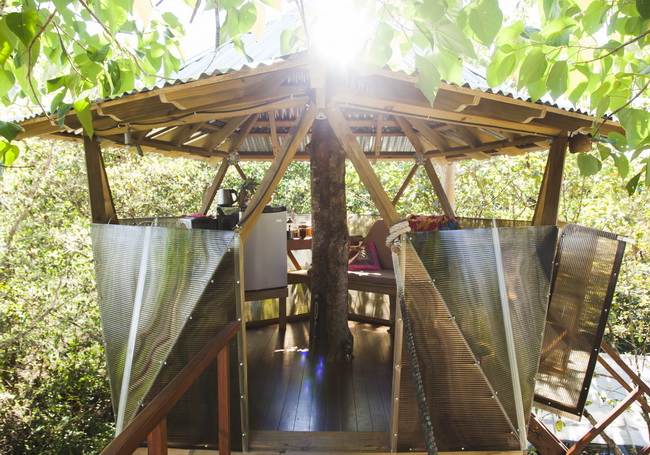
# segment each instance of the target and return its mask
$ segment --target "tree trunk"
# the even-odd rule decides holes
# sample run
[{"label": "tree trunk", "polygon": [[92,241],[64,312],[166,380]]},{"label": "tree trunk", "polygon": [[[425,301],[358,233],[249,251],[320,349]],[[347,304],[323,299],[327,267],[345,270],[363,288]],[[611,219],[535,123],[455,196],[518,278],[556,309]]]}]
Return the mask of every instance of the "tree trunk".
[{"label": "tree trunk", "polygon": [[348,287],[347,266],[349,241],[347,227],[345,193],[345,155],[327,120],[316,120],[313,125],[310,146],[312,210],[312,270],[310,329],[310,356],[330,362],[343,362],[352,360],[353,338],[348,326]]}]

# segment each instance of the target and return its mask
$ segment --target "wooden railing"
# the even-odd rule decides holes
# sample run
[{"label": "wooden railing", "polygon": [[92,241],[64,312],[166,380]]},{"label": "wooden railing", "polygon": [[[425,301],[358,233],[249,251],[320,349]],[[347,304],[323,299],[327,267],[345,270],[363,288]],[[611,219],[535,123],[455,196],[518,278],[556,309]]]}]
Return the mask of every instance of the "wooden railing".
[{"label": "wooden railing", "polygon": [[240,322],[233,321],[218,333],[188,364],[134,419],[100,454],[105,455],[119,455],[132,454],[146,438],[148,442],[148,454],[153,455],[167,455],[167,439],[166,416],[173,407],[205,369],[216,359],[218,372],[218,417],[219,451],[220,455],[229,455],[231,450],[230,431],[230,408],[229,355],[228,344],[241,328]]}]

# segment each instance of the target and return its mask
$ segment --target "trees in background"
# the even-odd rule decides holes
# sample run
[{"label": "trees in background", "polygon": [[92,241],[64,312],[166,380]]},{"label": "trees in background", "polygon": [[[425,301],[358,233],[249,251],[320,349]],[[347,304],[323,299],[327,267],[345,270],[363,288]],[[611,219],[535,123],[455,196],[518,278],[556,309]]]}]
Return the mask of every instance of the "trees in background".
[{"label": "trees in background", "polygon": [[[215,47],[230,41],[246,56],[243,35],[250,32],[259,37],[267,19],[290,8],[298,8],[300,20],[281,34],[282,52],[323,48],[319,35],[328,43],[344,38],[346,45],[337,47],[337,52],[354,45],[353,40],[361,40],[355,60],[377,67],[386,65],[397,67],[410,60],[420,76],[418,86],[432,102],[441,80],[461,84],[464,62],[487,68],[486,77],[491,86],[528,93],[533,100],[543,99],[593,110],[599,119],[592,129],[594,151],[581,155],[579,163],[582,173],[588,176],[613,163],[627,183],[630,194],[640,184],[650,185],[650,157],[643,153],[650,144],[650,114],[646,109],[650,83],[650,58],[646,48],[650,38],[650,0],[540,0],[536,1],[462,0],[357,0],[353,2],[306,0],[163,0],[153,5],[147,0],[7,0],[0,3],[0,98],[5,106],[26,102],[63,124],[66,113],[74,109],[88,133],[93,134],[89,110],[93,98],[118,96],[171,76],[181,65],[179,42],[185,31],[178,12],[193,9],[193,15],[214,17],[214,28],[203,31],[214,38]],[[20,151],[12,142],[19,128],[7,121],[0,123],[0,165],[12,164]],[[598,126],[614,114],[627,130],[627,137],[614,134],[602,138]],[[365,36],[356,33],[364,22],[368,24]],[[353,25],[343,20],[346,14],[354,18]]]},{"label": "trees in background", "polygon": [[[89,214],[83,153],[78,146],[45,141],[31,141],[31,153],[22,160],[24,167],[10,171],[0,183],[0,453],[97,453],[113,436],[112,413],[104,360],[88,226]],[[650,239],[646,228],[650,223],[650,193],[642,186],[630,197],[613,164],[602,172],[592,177],[580,176],[575,155],[569,155],[560,218],[632,237],[637,244],[628,246],[614,303],[608,338],[624,352],[647,353],[647,334],[650,318],[650,292],[648,288]],[[201,203],[202,190],[211,182],[215,170],[202,162],[153,156],[140,157],[122,150],[106,149],[105,158],[116,205],[120,217],[179,215],[196,212]],[[544,154],[534,154],[459,163],[456,198],[458,215],[530,219],[544,167]],[[293,162],[274,196],[273,205],[285,205],[299,213],[309,212],[309,162]],[[426,175],[418,173],[400,201],[399,212],[441,213]],[[347,201],[349,213],[374,214],[374,206],[354,171],[346,172]],[[376,163],[376,169],[389,195],[399,187],[413,163]],[[269,163],[240,163],[247,176],[260,178]],[[227,176],[224,187],[236,187],[242,179],[232,170]]]}]

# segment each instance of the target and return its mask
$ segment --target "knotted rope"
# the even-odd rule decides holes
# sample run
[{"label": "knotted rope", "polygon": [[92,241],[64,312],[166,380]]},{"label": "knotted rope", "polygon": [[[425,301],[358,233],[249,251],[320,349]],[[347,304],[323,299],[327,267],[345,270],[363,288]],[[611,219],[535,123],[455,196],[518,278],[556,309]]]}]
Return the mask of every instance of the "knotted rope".
[{"label": "knotted rope", "polygon": [[[399,303],[402,315],[403,328],[405,336],[407,349],[412,368],[412,373],[415,384],[416,395],[420,419],[424,434],[428,455],[437,455],[438,452],[433,431],[432,423],[428,408],[414,340],[409,317],[404,290],[404,282],[397,286]],[[393,265],[396,272],[396,277],[401,276],[399,257],[401,253],[401,243],[399,239],[400,235],[411,231],[409,224],[406,220],[396,224],[389,229],[389,234],[386,240],[386,244],[392,252]]]}]

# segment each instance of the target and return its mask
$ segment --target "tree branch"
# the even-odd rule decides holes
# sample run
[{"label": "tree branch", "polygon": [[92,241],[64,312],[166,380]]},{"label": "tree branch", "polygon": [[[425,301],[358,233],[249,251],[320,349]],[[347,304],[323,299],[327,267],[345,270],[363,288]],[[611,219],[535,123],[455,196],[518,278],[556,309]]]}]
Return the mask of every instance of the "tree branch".
[{"label": "tree branch", "polygon": [[618,46],[608,52],[604,55],[588,60],[574,63],[575,65],[579,64],[583,64],[590,63],[600,60],[609,56],[629,45],[650,34],[650,29],[645,32]]},{"label": "tree branch", "polygon": [[603,117],[602,122],[598,126],[595,131],[594,136],[596,136],[603,125],[615,115],[622,110],[627,107],[644,93],[647,88],[650,87],[650,77],[645,85],[639,90],[639,92],[635,95],[623,105],[611,113]]},{"label": "tree branch", "polygon": [[34,79],[32,76],[33,63],[32,60],[32,51],[34,45],[45,30],[52,21],[56,14],[56,11],[53,11],[45,23],[32,39],[29,45],[27,50],[28,56],[28,70],[27,74],[28,80],[29,85],[32,91],[32,93],[37,103],[43,112],[48,118],[51,122],[52,119],[47,113],[41,102],[33,83]]}]

